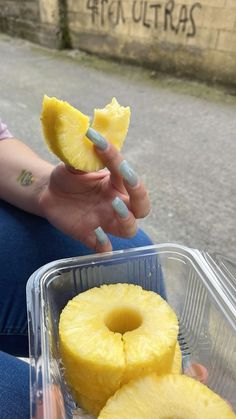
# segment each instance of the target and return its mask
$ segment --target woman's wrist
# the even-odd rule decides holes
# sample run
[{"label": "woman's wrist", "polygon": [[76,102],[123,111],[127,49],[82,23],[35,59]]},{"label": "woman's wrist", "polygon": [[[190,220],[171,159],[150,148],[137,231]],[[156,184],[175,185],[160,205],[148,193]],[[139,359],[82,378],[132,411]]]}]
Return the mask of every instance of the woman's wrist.
[{"label": "woman's wrist", "polygon": [[24,210],[38,216],[45,217],[42,207],[40,204],[41,196],[44,190],[48,186],[51,174],[54,167],[49,163],[43,160],[39,159],[38,161],[35,160],[33,165],[25,165],[25,168],[20,169],[18,173],[15,178],[16,186],[13,190],[13,195],[6,193],[5,198],[6,200]]},{"label": "woman's wrist", "polygon": [[36,215],[46,218],[44,207],[42,204],[42,196],[44,192],[44,191],[48,186],[50,181],[50,177],[54,167],[53,165],[47,164],[47,162],[43,162],[42,167],[39,167],[35,176],[34,180],[34,184],[32,184],[32,208],[29,210]]},{"label": "woman's wrist", "polygon": [[0,198],[24,210],[40,216],[44,216],[39,203],[40,199],[40,195],[48,183],[54,166],[40,157],[28,147],[20,141],[13,138],[0,141]]}]

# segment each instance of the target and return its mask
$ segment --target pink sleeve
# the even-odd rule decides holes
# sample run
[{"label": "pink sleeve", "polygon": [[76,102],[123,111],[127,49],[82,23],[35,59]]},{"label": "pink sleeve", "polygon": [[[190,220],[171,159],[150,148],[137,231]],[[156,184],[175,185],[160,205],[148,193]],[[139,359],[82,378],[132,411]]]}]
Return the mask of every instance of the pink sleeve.
[{"label": "pink sleeve", "polygon": [[7,127],[1,120],[0,118],[0,140],[7,138],[12,138],[13,136],[10,132]]}]

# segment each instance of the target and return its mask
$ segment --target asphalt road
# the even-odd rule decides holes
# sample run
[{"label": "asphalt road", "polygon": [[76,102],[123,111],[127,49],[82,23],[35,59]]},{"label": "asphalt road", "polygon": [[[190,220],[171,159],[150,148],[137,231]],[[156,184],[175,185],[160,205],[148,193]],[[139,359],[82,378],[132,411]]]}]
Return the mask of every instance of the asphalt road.
[{"label": "asphalt road", "polygon": [[77,52],[60,52],[44,49],[32,44],[0,35],[0,117],[6,122],[13,133],[46,158],[55,161],[54,157],[49,154],[42,138],[39,116],[44,93],[68,100],[84,112],[92,115],[94,107],[103,107],[115,95],[123,105],[130,105],[132,110],[132,120],[126,143],[123,151],[128,160],[145,181],[149,190],[152,203],[152,213],[140,223],[156,243],[174,242],[204,250],[236,256],[236,99],[218,88],[211,88],[199,83],[162,76],[140,68],[105,61]]}]

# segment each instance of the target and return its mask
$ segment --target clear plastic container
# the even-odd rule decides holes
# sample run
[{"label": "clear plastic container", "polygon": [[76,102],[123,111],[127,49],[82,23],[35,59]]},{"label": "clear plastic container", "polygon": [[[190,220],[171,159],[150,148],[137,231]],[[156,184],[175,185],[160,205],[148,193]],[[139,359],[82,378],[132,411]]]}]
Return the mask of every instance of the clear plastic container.
[{"label": "clear plastic container", "polygon": [[218,255],[212,255],[196,250],[173,244],[164,244],[116,252],[61,260],[43,266],[30,277],[27,286],[27,299],[29,330],[31,374],[31,417],[47,419],[82,418],[91,416],[84,415],[76,406],[64,380],[58,345],[58,326],[60,313],[69,300],[79,293],[92,287],[107,283],[125,282],[139,284],[145,289],[160,292],[160,278],[164,277],[166,299],[178,315],[180,328],[179,340],[183,356],[183,369],[187,368],[190,362],[201,363],[208,369],[209,375],[207,385],[224,398],[236,409],[236,263]]}]

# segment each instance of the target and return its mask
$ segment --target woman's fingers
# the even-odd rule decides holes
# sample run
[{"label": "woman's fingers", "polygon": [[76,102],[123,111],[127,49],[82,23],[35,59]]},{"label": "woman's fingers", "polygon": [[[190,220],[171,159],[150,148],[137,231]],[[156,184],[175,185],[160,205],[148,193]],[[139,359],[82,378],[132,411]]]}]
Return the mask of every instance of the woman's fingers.
[{"label": "woman's fingers", "polygon": [[[50,401],[50,418],[53,419],[61,419],[65,418],[65,412],[64,401],[62,393],[60,387],[57,385],[53,384],[47,389],[48,397]],[[42,419],[46,416],[44,416],[44,412],[43,403],[39,404],[38,402],[36,412],[36,418],[34,415],[33,418],[38,419]]]},{"label": "woman's fingers", "polygon": [[104,178],[107,174],[106,171],[103,171],[87,173],[70,168],[63,163],[59,163],[53,170],[51,174],[50,181],[50,187],[55,191],[66,194],[75,194],[79,193],[81,194],[86,193],[96,186],[98,182]]},{"label": "woman's fingers", "polygon": [[208,379],[208,375],[209,375],[207,370],[202,364],[192,363],[194,364],[190,364],[190,365],[185,372],[185,374],[193,378],[194,378],[204,384],[206,384]]},{"label": "woman's fingers", "polygon": [[128,192],[130,199],[130,209],[133,213],[136,218],[143,218],[149,213],[150,209],[150,203],[148,195],[144,185],[137,174],[126,160],[124,160],[122,156],[115,147],[111,143],[107,144],[106,148],[99,149],[97,145],[97,152],[110,172],[111,174],[112,184],[118,188],[122,192],[124,192],[120,189],[122,182],[124,186],[127,193]]},{"label": "woman's fingers", "polygon": [[119,166],[119,170],[122,176],[125,186],[130,198],[130,209],[136,218],[143,218],[149,214],[150,208],[150,201],[145,187],[143,183],[139,178],[137,174],[126,160],[123,160]]},{"label": "woman's fingers", "polygon": [[[122,156],[116,148],[103,137],[93,129],[89,129],[88,134],[88,138],[94,143],[97,153],[110,172],[111,185],[120,192],[129,196],[127,207],[124,201],[122,201],[120,197],[116,197],[112,202],[112,206],[116,215],[116,220],[115,235],[126,237],[132,237],[137,232],[137,227],[136,218],[143,218],[150,212],[150,201],[145,186],[131,166]],[[113,231],[114,226],[107,231]]]},{"label": "woman's fingers", "polygon": [[125,193],[125,190],[123,182],[122,177],[119,171],[119,165],[123,158],[116,148],[97,132],[90,127],[87,133],[88,138],[92,141],[95,146],[96,152],[99,156],[105,165],[109,170],[111,174],[111,179],[113,186],[117,189],[122,193]]},{"label": "woman's fingers", "polygon": [[123,200],[118,197],[116,197],[112,202],[112,206],[115,213],[117,224],[116,222],[117,234],[122,237],[132,237],[136,234],[137,230],[137,223],[135,218],[133,214],[128,208],[124,202]]},{"label": "woman's fingers", "polygon": [[[133,214],[129,210],[125,203],[117,196],[112,202],[112,207],[114,211],[114,219],[113,221],[107,229],[110,233],[116,236],[123,237],[132,237],[136,234],[137,230],[137,225],[136,220]],[[97,253],[100,253],[112,251],[112,245],[108,236],[105,232],[101,226],[99,226],[94,230],[95,238],[95,249]]]},{"label": "woman's fingers", "polygon": [[112,251],[112,245],[109,239],[109,238],[102,228],[99,225],[94,231],[96,238],[96,245],[95,249],[97,253],[100,253]]}]

